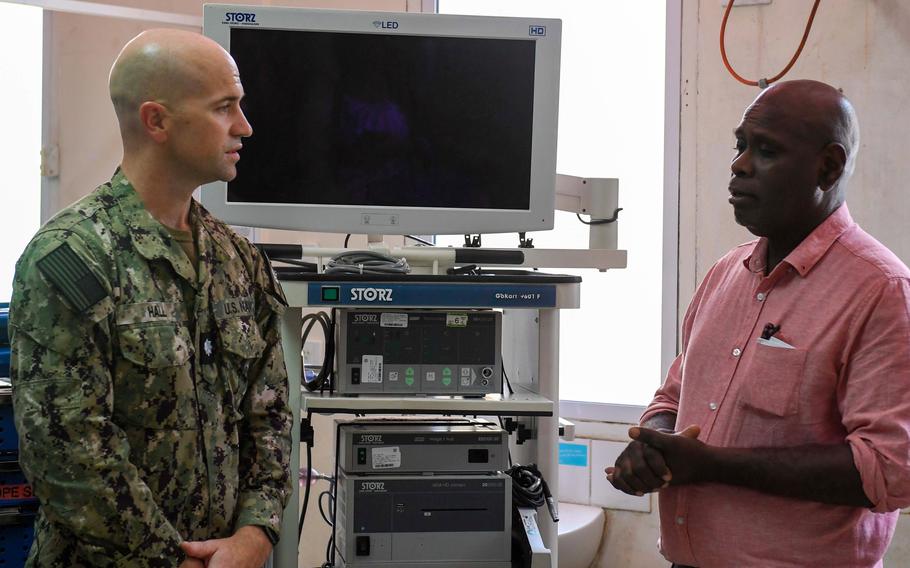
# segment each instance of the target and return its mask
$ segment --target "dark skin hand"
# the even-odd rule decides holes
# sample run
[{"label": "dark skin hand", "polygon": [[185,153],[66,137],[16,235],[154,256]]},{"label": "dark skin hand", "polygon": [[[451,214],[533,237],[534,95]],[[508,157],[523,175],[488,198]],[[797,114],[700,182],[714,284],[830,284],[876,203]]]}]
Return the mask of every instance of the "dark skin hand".
[{"label": "dark skin hand", "polygon": [[[639,496],[667,486],[672,476],[663,456],[659,451],[638,441],[633,439],[617,460],[614,467],[606,467],[607,478],[616,488],[626,493]],[[662,413],[654,416],[641,425],[663,432],[672,433],[675,427],[676,414],[668,413]]]},{"label": "dark skin hand", "polygon": [[[852,452],[848,444],[834,445],[811,445],[783,448],[724,448],[707,445],[697,439],[701,429],[697,426],[689,426],[680,433],[672,434],[644,427],[632,427],[629,432],[634,444],[643,444],[660,453],[671,475],[669,485],[682,485],[696,483],[717,483],[744,487],[775,495],[830,504],[870,508],[872,504],[864,493],[860,476],[854,464]],[[640,492],[625,490],[631,483],[620,460],[634,461],[635,452],[627,451],[618,458],[611,481],[616,488],[632,495]],[[618,469],[624,473],[617,476]]]}]

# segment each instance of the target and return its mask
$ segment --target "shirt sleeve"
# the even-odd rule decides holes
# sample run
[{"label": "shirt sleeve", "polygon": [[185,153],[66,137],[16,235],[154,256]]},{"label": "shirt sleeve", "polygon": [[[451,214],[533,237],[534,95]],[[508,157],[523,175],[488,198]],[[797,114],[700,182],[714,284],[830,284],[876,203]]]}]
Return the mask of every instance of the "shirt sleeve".
[{"label": "shirt sleeve", "polygon": [[709,286],[709,282],[716,269],[716,263],[706,275],[690,303],[683,321],[682,332],[682,349],[671,365],[664,382],[659,388],[639,420],[641,424],[658,414],[665,413],[678,414],[680,395],[682,387],[682,372],[685,362],[686,352],[694,323],[697,317],[699,307]]},{"label": "shirt sleeve", "polygon": [[113,313],[110,284],[86,245],[75,236],[43,233],[34,239],[17,265],[10,316],[11,338],[11,371],[15,420],[20,439],[20,462],[48,521],[73,538],[77,554],[95,566],[173,567],[183,560],[181,538],[162,513],[129,457],[130,447],[124,432],[113,422],[113,385],[109,367],[111,338],[108,317]]},{"label": "shirt sleeve", "polygon": [[292,489],[290,472],[291,438],[293,414],[289,405],[289,387],[280,334],[281,316],[286,306],[285,298],[266,259],[255,250],[253,254],[257,269],[257,284],[260,296],[257,303],[257,321],[266,344],[262,356],[251,366],[248,393],[243,402],[244,428],[241,439],[240,474],[241,484],[235,529],[248,525],[262,526],[276,536],[280,536],[281,520]]},{"label": "shirt sleeve", "polygon": [[868,307],[852,325],[858,331],[853,338],[837,393],[843,423],[848,433],[846,439],[853,453],[854,462],[859,472],[865,494],[873,504],[873,511],[883,513],[910,506],[910,347],[910,285],[905,278],[893,278],[869,296]]}]

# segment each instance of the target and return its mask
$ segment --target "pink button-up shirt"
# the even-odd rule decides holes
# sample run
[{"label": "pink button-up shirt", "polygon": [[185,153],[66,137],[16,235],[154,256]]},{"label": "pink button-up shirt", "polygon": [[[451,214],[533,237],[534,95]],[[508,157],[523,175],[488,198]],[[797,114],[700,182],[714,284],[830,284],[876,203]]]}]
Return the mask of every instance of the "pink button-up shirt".
[{"label": "pink button-up shirt", "polygon": [[[716,446],[746,448],[848,443],[873,509],[831,505],[764,494],[748,489],[716,483],[671,487],[660,491],[661,551],[669,561],[702,567],[847,566],[878,566],[890,542],[900,508],[910,505],[910,273],[899,259],[854,223],[845,204],[813,231],[788,257],[764,277],[768,243],[763,238],[733,249],[709,271],[691,303],[683,325],[683,348],[642,419],[667,411],[676,413],[678,430],[695,423],[701,427],[700,441]],[[781,326],[775,337],[793,349],[758,342],[764,327],[769,323]]]}]

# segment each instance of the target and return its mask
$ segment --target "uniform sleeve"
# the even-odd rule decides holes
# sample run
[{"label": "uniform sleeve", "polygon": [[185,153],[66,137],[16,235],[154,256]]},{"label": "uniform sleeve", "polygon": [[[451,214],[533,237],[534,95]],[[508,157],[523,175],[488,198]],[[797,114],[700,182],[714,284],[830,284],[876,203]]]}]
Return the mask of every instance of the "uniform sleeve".
[{"label": "uniform sleeve", "polygon": [[883,288],[872,294],[862,320],[854,323],[858,328],[837,393],[839,406],[848,435],[846,439],[853,453],[854,462],[860,475],[864,492],[872,503],[874,512],[883,513],[910,506],[910,347],[910,285],[906,279],[890,279]]},{"label": "uniform sleeve", "polygon": [[124,432],[112,422],[113,396],[110,370],[111,350],[108,318],[113,310],[110,283],[88,247],[74,235],[42,233],[29,246],[17,265],[10,317],[12,354],[11,367],[15,420],[20,438],[20,461],[49,522],[61,533],[72,536],[77,554],[95,566],[175,567],[185,557],[179,548],[181,538],[165,518],[129,458],[130,448]]},{"label": "uniform sleeve", "polygon": [[257,321],[266,345],[261,357],[251,368],[249,378],[249,390],[243,401],[244,429],[241,435],[240,477],[241,483],[235,529],[249,525],[261,526],[276,537],[280,534],[281,519],[292,489],[290,471],[292,413],[289,403],[289,387],[280,334],[281,316],[286,305],[284,296],[266,259],[254,251],[257,270]]},{"label": "uniform sleeve", "polygon": [[686,352],[694,323],[698,313],[698,309],[709,285],[710,280],[718,265],[714,265],[703,280],[691,302],[684,318],[682,329],[682,349],[671,365],[664,382],[656,392],[654,397],[639,420],[641,424],[658,414],[665,413],[678,414],[679,403],[682,384],[682,370],[685,363]]}]

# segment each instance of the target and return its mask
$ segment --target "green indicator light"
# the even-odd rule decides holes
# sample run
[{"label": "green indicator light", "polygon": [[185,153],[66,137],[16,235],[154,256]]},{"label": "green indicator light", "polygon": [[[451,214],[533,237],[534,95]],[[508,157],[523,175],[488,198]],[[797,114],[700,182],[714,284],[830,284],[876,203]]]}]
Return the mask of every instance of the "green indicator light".
[{"label": "green indicator light", "polygon": [[339,287],[335,286],[330,287],[325,287],[321,288],[322,301],[327,302],[337,302],[340,296],[340,292]]},{"label": "green indicator light", "polygon": [[407,386],[411,386],[414,384],[415,380],[413,376],[414,375],[409,375],[405,377],[405,382]]},{"label": "green indicator light", "polygon": [[441,381],[444,386],[448,386],[451,384],[452,380],[450,376],[443,376],[442,381]]},{"label": "green indicator light", "polygon": [[407,367],[405,371],[405,375],[408,376],[413,377],[415,373],[415,371],[413,367]]},{"label": "green indicator light", "polygon": [[445,367],[442,370],[442,375],[445,376],[450,376],[452,375],[452,371],[451,368]]}]

